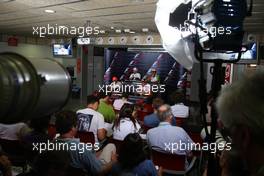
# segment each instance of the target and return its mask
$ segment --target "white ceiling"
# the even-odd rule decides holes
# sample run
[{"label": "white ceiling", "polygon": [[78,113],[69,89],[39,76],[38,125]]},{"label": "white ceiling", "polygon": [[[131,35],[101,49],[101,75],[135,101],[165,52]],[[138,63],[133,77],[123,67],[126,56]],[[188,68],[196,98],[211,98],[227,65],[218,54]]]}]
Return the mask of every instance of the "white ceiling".
[{"label": "white ceiling", "polygon": [[[128,28],[133,30],[139,32],[144,28],[149,28],[151,32],[157,32],[154,20],[156,4],[157,0],[140,0],[144,2],[133,2],[133,0],[16,0],[6,3],[1,2],[4,0],[0,0],[0,29],[0,33],[7,34],[32,34],[32,26],[45,26],[48,24],[54,24],[70,26],[84,26],[87,20],[91,21],[92,26],[99,26],[103,29],[111,32],[111,28],[112,26],[118,29],[123,29]],[[247,19],[245,23],[245,28],[248,32],[255,33],[263,33],[264,29],[264,0],[254,0],[253,16]],[[43,11],[46,9],[51,9],[57,12],[53,14],[48,14]]]}]

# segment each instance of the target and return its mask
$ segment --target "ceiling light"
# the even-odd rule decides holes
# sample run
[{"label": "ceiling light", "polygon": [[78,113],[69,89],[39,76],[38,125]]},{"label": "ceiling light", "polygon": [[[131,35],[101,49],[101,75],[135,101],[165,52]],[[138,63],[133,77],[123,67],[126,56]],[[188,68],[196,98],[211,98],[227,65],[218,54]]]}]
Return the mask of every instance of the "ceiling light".
[{"label": "ceiling light", "polygon": [[56,13],[56,11],[55,10],[47,9],[44,11],[47,13]]},{"label": "ceiling light", "polygon": [[129,33],[130,31],[130,29],[124,29],[124,33],[125,32]]},{"label": "ceiling light", "polygon": [[143,28],[142,31],[145,32],[149,32],[149,29],[147,28]]},{"label": "ceiling light", "polygon": [[257,64],[250,64],[249,67],[257,67]]},{"label": "ceiling light", "polygon": [[129,0],[134,3],[144,2],[144,0]]},{"label": "ceiling light", "polygon": [[15,0],[0,0],[0,3],[6,3],[14,1]]},{"label": "ceiling light", "polygon": [[131,34],[135,34],[135,32],[133,31],[128,32]]},{"label": "ceiling light", "polygon": [[121,33],[122,31],[120,29],[116,29],[115,32],[117,33]]},{"label": "ceiling light", "polygon": [[113,30],[114,28],[112,25],[111,29]]}]

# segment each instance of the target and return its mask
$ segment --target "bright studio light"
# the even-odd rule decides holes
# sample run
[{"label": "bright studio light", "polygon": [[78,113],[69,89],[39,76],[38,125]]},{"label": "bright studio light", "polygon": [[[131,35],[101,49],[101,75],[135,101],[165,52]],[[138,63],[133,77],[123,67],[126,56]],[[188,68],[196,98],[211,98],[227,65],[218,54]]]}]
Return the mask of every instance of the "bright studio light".
[{"label": "bright studio light", "polygon": [[168,53],[182,65],[187,69],[191,69],[193,64],[194,56],[194,44],[183,39],[182,34],[180,30],[169,25],[170,18],[170,14],[174,12],[178,6],[179,6],[183,3],[186,4],[190,2],[190,0],[159,0],[157,4],[157,8],[155,18],[155,22],[161,36],[163,42],[163,46]]},{"label": "bright studio light", "polygon": [[[247,0],[159,0],[157,4],[156,16],[155,17],[155,22],[161,36],[163,42],[163,46],[171,56],[187,69],[191,69],[194,61],[196,61],[196,57],[194,55],[194,48],[199,45],[196,49],[200,49],[204,54],[204,58],[212,60],[217,59],[221,56],[221,59],[230,60],[230,57],[222,57],[222,55],[231,51],[235,53],[241,52],[244,32],[243,27],[244,19],[249,13],[247,9]],[[190,36],[194,36],[197,40],[192,40]],[[194,46],[194,42],[197,44]]]},{"label": "bright studio light", "polygon": [[56,13],[56,11],[50,9],[46,9],[45,12],[48,13]]}]

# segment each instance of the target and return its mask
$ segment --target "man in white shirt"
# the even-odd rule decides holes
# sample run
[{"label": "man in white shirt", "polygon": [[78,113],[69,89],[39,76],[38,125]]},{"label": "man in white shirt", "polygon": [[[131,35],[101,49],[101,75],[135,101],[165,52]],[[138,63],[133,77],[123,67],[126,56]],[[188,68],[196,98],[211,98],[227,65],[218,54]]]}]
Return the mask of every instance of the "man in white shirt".
[{"label": "man in white shirt", "polygon": [[183,103],[180,103],[176,104],[171,107],[173,115],[175,116],[173,117],[180,118],[188,118],[189,114],[189,107],[184,105]]},{"label": "man in white shirt", "polygon": [[82,131],[93,132],[95,137],[95,142],[99,142],[103,141],[106,137],[106,133],[104,119],[103,115],[96,111],[97,110],[99,105],[99,101],[97,97],[93,95],[91,95],[87,97],[87,108],[83,109],[77,111],[77,129],[78,131]]},{"label": "man in white shirt", "polygon": [[133,81],[137,81],[136,80],[138,81],[141,80],[141,75],[142,74],[138,73],[138,69],[135,67],[133,68],[133,72],[130,76],[129,79]]},{"label": "man in white shirt", "polygon": [[153,68],[152,67],[151,72],[147,79],[147,82],[154,84],[158,84],[160,80],[160,78],[158,74],[157,75],[157,70]]},{"label": "man in white shirt", "polygon": [[189,107],[185,105],[182,103],[184,100],[184,95],[181,91],[177,91],[173,97],[172,98],[172,99],[174,103],[174,104],[175,105],[171,106],[172,112],[174,116],[174,117],[179,118],[188,118],[189,116]]},{"label": "man in white shirt", "polygon": [[28,133],[26,132],[29,132],[30,131],[28,126],[24,123],[20,122],[22,123],[10,124],[0,124],[0,137],[1,139],[12,140],[21,140],[19,139]]}]

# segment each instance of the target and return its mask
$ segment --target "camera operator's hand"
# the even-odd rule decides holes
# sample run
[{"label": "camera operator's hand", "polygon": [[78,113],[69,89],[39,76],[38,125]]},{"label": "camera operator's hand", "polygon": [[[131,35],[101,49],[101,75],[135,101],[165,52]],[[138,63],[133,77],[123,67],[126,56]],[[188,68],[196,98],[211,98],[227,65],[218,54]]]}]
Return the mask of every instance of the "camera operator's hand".
[{"label": "camera operator's hand", "polygon": [[4,176],[12,176],[11,167],[11,163],[8,158],[7,156],[3,155],[1,155],[0,158],[0,169],[1,167],[3,174],[4,172]]}]

